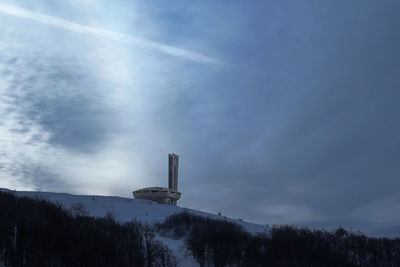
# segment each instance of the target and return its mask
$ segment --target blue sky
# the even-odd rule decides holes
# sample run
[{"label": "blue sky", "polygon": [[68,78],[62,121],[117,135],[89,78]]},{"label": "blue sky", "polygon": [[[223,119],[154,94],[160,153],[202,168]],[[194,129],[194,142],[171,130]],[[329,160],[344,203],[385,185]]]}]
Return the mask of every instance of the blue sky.
[{"label": "blue sky", "polygon": [[400,220],[399,168],[400,126],[398,122],[400,73],[399,1],[238,1],[104,1],[78,0],[54,1],[6,1],[0,4],[0,177],[0,186],[21,190],[41,190],[76,193],[131,196],[131,191],[141,187],[167,185],[167,154],[173,152],[181,156],[179,187],[183,194],[180,205],[226,215],[264,224],[284,223],[328,228],[340,225],[375,235],[392,235],[398,232]]}]

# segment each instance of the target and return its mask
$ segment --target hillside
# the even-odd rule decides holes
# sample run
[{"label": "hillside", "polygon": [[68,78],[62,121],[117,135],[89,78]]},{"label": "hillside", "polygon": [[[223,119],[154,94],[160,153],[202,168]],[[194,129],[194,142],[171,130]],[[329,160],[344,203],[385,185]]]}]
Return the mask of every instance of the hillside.
[{"label": "hillside", "polygon": [[[115,220],[122,223],[135,220],[152,225],[163,222],[167,217],[173,214],[187,211],[192,214],[214,219],[222,219],[239,224],[251,233],[260,233],[269,230],[263,226],[239,220],[195,210],[164,204],[159,204],[151,201],[111,196],[83,195],[76,195],[65,193],[42,192],[36,191],[14,191],[7,189],[1,188],[0,191],[5,192],[12,193],[20,197],[28,197],[36,199],[43,199],[54,203],[61,204],[65,209],[69,210],[82,204],[88,216],[99,217],[105,217],[107,214],[111,214]],[[174,239],[157,235],[156,238],[171,249],[179,258],[181,262],[180,266],[191,266],[196,265],[192,259],[184,257],[181,247],[183,243],[182,239]]]},{"label": "hillside", "polygon": [[7,189],[1,188],[0,191],[13,193],[17,196],[21,196],[44,199],[54,203],[59,203],[66,209],[70,209],[79,203],[84,205],[90,216],[99,217],[104,217],[107,213],[111,213],[116,220],[120,222],[128,222],[135,219],[141,222],[151,224],[163,222],[167,217],[175,213],[186,211],[199,216],[203,216],[215,219],[225,219],[243,226],[249,232],[254,233],[263,232],[267,230],[265,226],[254,224],[236,219],[228,218],[196,210],[183,208],[178,206],[174,206],[165,204],[159,204],[151,201],[111,196],[83,195],[76,195],[65,193],[42,192],[36,191],[14,191]]},{"label": "hillside", "polygon": [[41,266],[45,267],[80,266],[94,267],[105,266],[142,266],[166,267],[187,266],[264,266],[281,267],[285,266],[314,267],[324,266],[329,267],[370,267],[375,266],[400,267],[400,238],[393,239],[368,237],[360,232],[350,231],[340,227],[330,231],[297,227],[285,225],[275,226],[267,229],[260,226],[203,212],[150,202],[116,197],[89,196],[36,192],[18,192],[2,189],[0,193],[0,266]]}]

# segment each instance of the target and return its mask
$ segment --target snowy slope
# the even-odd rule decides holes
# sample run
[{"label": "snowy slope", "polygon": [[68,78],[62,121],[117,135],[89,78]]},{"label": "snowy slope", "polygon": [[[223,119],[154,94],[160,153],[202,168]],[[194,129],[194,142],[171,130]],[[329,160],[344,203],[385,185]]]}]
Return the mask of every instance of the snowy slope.
[{"label": "snowy slope", "polygon": [[[71,195],[73,194],[30,191],[13,191],[0,188],[0,191],[13,193],[18,196],[22,196],[34,198],[44,199],[52,202],[61,204],[66,209],[70,209],[78,204],[82,204],[88,212],[88,216],[100,217],[104,217],[107,213],[111,213],[116,220],[122,222],[127,222],[135,219],[141,222],[151,224],[163,222],[167,217],[175,213],[181,212],[185,210],[196,215],[217,219],[225,219],[225,217],[190,209],[185,209],[181,207],[164,204],[158,204],[154,202],[145,200],[139,200],[131,198],[126,198],[111,196]],[[183,240],[176,240],[160,236],[155,237],[169,247],[179,257],[181,262],[180,266],[195,266],[197,265],[192,258],[184,257],[184,251],[182,250]],[[263,232],[267,230],[265,226],[258,225],[235,219],[227,218],[226,219],[241,225],[247,230],[252,233]]]},{"label": "snowy slope", "polygon": [[[7,192],[11,192],[19,196],[23,196],[35,198],[45,199],[55,203],[60,203],[66,209],[70,209],[71,207],[80,203],[83,204],[88,211],[90,216],[99,217],[104,217],[107,213],[111,213],[117,221],[123,222],[127,222],[135,219],[144,223],[153,224],[159,222],[164,222],[165,218],[175,213],[181,212],[185,210],[196,215],[217,219],[225,219],[225,217],[190,209],[185,209],[181,207],[164,204],[158,204],[151,201],[111,196],[79,195],[75,195],[64,193],[38,192],[36,191],[13,191],[6,189],[0,189],[0,191]],[[264,232],[267,227],[235,219],[227,218],[226,219],[241,225],[251,233]]]}]

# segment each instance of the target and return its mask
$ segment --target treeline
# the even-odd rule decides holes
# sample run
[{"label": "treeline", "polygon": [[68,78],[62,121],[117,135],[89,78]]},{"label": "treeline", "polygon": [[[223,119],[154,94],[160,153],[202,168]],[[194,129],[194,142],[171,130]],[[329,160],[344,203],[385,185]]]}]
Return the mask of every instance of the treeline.
[{"label": "treeline", "polygon": [[[0,262],[12,267],[29,266],[57,267],[66,266],[137,266],[141,267],[160,266],[178,266],[177,257],[164,245],[155,239],[154,229],[135,221],[122,224],[115,221],[111,215],[101,218],[90,218],[83,206],[76,206],[71,210],[65,210],[61,206],[42,200],[19,197],[9,193],[0,193]],[[169,216],[163,223],[156,225],[155,229],[160,234],[175,238],[184,238],[186,252],[196,260],[200,266],[276,266],[283,267],[288,266],[313,267],[328,266],[387,267],[400,267],[400,238],[393,239],[368,237],[360,233],[339,228],[333,231],[315,230],[290,226],[277,226],[262,234],[252,235],[239,225],[222,219],[216,220],[191,214],[186,211]]]},{"label": "treeline", "polygon": [[72,211],[64,210],[61,206],[42,200],[14,196],[13,194],[0,192],[0,263],[3,262],[7,266],[17,267],[24,266],[36,266],[47,267],[72,266],[76,267],[91,266],[177,266],[177,258],[169,249],[154,238],[155,234],[153,230],[147,226],[135,221],[123,224],[117,223],[110,215],[103,218],[92,218]]},{"label": "treeline", "polygon": [[161,234],[176,238],[184,237],[187,253],[193,257],[202,266],[277,266],[281,267],[288,266],[318,267],[322,266],[343,267],[349,266],[366,267],[395,267],[400,266],[400,239],[376,238],[368,237],[361,233],[349,231],[339,228],[333,231],[313,230],[306,228],[298,228],[291,226],[279,226],[273,227],[266,233],[255,235],[250,234],[237,224],[224,220],[216,220],[194,215],[187,212],[171,215],[161,224],[157,226],[157,231]]}]

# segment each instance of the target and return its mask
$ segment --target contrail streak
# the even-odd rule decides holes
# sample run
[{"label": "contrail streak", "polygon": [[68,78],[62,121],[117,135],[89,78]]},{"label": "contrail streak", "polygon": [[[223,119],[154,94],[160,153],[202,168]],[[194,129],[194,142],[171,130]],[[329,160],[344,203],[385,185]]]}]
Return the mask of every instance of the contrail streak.
[{"label": "contrail streak", "polygon": [[32,20],[64,29],[77,33],[94,35],[129,44],[151,49],[157,50],[166,54],[180,57],[185,59],[202,63],[221,63],[220,61],[203,55],[178,48],[143,39],[134,37],[113,31],[92,27],[57,18],[55,17],[31,11],[11,5],[5,4],[0,4],[0,12],[13,16]]}]

